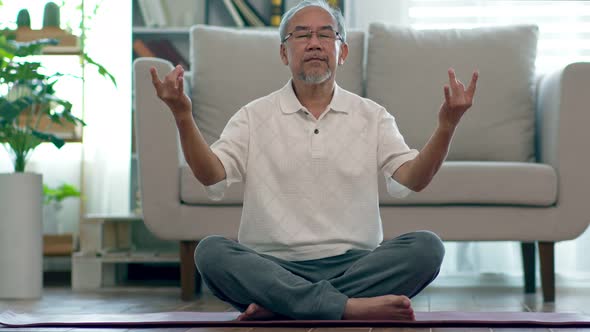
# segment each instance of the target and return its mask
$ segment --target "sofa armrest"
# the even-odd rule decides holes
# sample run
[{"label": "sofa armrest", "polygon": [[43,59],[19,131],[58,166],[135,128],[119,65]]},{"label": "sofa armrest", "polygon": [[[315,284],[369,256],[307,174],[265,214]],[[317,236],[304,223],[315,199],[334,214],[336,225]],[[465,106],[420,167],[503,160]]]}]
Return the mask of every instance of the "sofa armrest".
[{"label": "sofa armrest", "polygon": [[157,96],[151,81],[149,69],[153,65],[157,70],[160,78],[173,69],[173,65],[165,60],[154,58],[137,58],[133,64],[134,105],[139,176],[139,184],[142,201],[143,218],[146,225],[152,232],[162,238],[167,238],[167,234],[170,227],[166,225],[166,220],[177,220],[180,213],[179,184],[180,178],[179,155],[179,146],[177,130],[173,117],[169,109]]},{"label": "sofa armrest", "polygon": [[590,154],[588,154],[588,145],[590,141],[590,132],[587,127],[590,122],[590,95],[587,90],[590,85],[590,63],[572,63],[562,69],[547,75],[541,80],[538,89],[536,116],[537,116],[537,156],[539,162],[550,164],[556,169],[558,176],[558,191],[557,206],[560,211],[559,215],[560,220],[573,219],[578,221],[568,220],[566,224],[571,227],[570,234],[575,237],[581,234],[587,226],[590,219],[587,209],[590,186],[590,177],[586,171],[590,162]]}]

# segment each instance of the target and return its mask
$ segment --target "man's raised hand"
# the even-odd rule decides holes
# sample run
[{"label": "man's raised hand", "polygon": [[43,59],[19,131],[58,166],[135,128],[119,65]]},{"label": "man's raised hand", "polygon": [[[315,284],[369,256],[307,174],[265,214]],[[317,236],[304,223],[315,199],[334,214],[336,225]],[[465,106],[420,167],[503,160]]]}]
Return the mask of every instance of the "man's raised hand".
[{"label": "man's raised hand", "polygon": [[449,85],[444,85],[444,94],[445,100],[442,105],[439,114],[439,121],[440,125],[453,130],[458,124],[463,115],[472,105],[476,89],[476,85],[479,73],[475,70],[470,83],[466,90],[462,82],[456,79],[454,70],[451,67],[448,71],[449,79]]},{"label": "man's raised hand", "polygon": [[166,103],[173,113],[174,117],[181,115],[192,113],[192,105],[191,101],[184,93],[184,69],[179,65],[164,77],[163,82],[159,79],[157,71],[155,67],[151,67],[150,70],[152,81],[158,97]]}]

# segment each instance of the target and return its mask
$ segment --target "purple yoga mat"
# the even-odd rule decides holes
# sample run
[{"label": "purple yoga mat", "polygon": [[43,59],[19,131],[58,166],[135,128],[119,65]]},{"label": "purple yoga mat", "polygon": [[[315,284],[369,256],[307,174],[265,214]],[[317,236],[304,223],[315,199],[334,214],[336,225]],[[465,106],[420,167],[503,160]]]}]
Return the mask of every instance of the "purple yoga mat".
[{"label": "purple yoga mat", "polygon": [[0,323],[6,327],[145,327],[229,327],[252,326],[281,326],[324,327],[328,326],[341,327],[480,327],[590,327],[590,316],[576,313],[513,312],[416,312],[416,321],[372,320],[368,321],[350,320],[276,320],[262,321],[236,321],[239,312],[171,312],[124,314],[29,314],[6,311],[0,314]]}]

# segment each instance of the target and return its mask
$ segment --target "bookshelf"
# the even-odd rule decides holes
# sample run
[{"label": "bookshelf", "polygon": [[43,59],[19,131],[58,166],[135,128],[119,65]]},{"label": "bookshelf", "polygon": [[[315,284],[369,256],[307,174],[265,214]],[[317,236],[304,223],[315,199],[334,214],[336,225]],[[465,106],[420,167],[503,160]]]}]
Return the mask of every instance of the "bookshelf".
[{"label": "bookshelf", "polygon": [[72,254],[72,290],[84,290],[95,289],[105,286],[115,286],[126,278],[128,272],[117,267],[125,268],[133,264],[158,264],[173,263],[179,263],[178,250],[173,244],[161,246],[159,242],[154,242],[154,236],[144,235],[144,239],[137,239],[138,232],[144,232],[143,227],[142,216],[133,214],[127,215],[107,215],[96,214],[86,215],[81,223],[80,232],[80,250]]},{"label": "bookshelf", "polygon": [[[302,0],[206,0],[204,10],[204,24],[213,25],[246,27],[278,27],[283,13],[297,4]],[[344,0],[326,0],[330,5],[338,7],[344,14]],[[231,13],[235,10],[238,13]]]},{"label": "bookshelf", "polygon": [[[218,26],[230,26],[242,28],[278,27],[282,15],[287,9],[291,8],[302,0],[132,0],[134,58],[141,56],[154,56],[166,59],[175,64],[180,63],[188,69],[190,48],[189,34],[190,26],[197,24],[204,24]],[[344,9],[344,0],[327,0],[332,5]],[[184,17],[178,12],[185,11]]]}]

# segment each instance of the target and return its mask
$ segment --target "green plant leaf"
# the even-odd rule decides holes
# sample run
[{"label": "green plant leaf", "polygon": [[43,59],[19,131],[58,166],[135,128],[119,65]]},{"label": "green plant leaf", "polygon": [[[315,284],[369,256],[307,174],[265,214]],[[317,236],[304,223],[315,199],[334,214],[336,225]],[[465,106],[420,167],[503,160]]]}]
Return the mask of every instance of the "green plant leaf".
[{"label": "green plant leaf", "polygon": [[44,199],[45,204],[49,204],[53,201],[60,202],[69,197],[79,197],[82,195],[75,186],[70,184],[65,183],[56,188],[51,188],[45,184],[43,185]]},{"label": "green plant leaf", "polygon": [[[41,120],[48,119],[56,125],[64,125],[70,123],[86,126],[85,122],[71,114],[72,104],[68,101],[55,96],[55,90],[54,85],[65,75],[59,72],[48,75],[43,74],[41,63],[33,61],[26,61],[28,56],[42,54],[44,47],[59,44],[57,39],[43,39],[24,43],[16,41],[16,34],[12,31],[5,29],[0,34],[0,139],[7,144],[15,167],[15,171],[20,172],[24,171],[26,161],[28,157],[37,146],[43,142],[50,142],[60,149],[65,144],[64,140],[49,132],[43,132],[37,128]],[[117,87],[116,79],[105,67],[97,63],[83,51],[81,57],[81,63],[95,66],[99,74],[108,79]],[[88,27],[82,19],[81,26],[82,33],[80,37],[81,46],[84,51],[84,41]],[[99,5],[95,5],[92,11],[93,16],[97,14]],[[80,9],[83,17],[91,16],[85,14],[82,3]]]},{"label": "green plant leaf", "polygon": [[42,141],[49,142],[53,143],[55,147],[56,146],[59,150],[65,143],[66,142],[62,139],[53,134],[45,133],[36,130],[31,128],[31,134],[35,137]]},{"label": "green plant leaf", "polygon": [[111,73],[107,71],[105,67],[95,62],[94,60],[89,57],[87,53],[83,53],[83,59],[90,64],[91,64],[97,67],[98,69],[99,74],[104,77],[108,77],[111,80],[115,87],[117,87],[116,79],[115,78]]},{"label": "green plant leaf", "polygon": [[26,96],[17,99],[13,101],[9,101],[4,97],[0,97],[0,119],[8,123],[14,122],[22,112],[31,106],[34,102],[33,98]]}]

